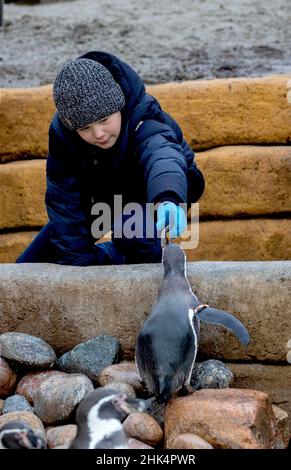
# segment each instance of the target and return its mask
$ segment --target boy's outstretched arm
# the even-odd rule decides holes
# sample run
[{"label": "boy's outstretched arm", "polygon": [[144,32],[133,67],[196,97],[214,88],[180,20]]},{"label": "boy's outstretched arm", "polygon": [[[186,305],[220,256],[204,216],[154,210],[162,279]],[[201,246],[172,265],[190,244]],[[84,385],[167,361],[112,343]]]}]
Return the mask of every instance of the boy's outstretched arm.
[{"label": "boy's outstretched arm", "polygon": [[139,128],[135,135],[136,155],[143,170],[144,177],[147,185],[147,202],[155,202],[171,201],[177,204],[187,202],[187,161],[182,148],[174,131],[169,125],[157,121],[153,119],[147,119]]}]

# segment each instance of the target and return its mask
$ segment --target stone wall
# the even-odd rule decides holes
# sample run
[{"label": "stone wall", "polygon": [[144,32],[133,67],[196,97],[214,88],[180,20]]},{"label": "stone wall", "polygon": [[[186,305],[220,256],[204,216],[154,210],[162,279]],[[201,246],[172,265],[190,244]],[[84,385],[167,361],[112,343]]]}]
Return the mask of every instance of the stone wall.
[{"label": "stone wall", "polygon": [[[291,148],[288,144],[291,140],[291,106],[287,100],[287,82],[290,76],[273,76],[247,79],[206,80],[150,86],[147,91],[158,99],[164,108],[176,118],[196,153],[196,160],[206,179],[206,190],[200,201],[200,236],[198,248],[187,251],[188,260],[263,260],[290,259],[291,254],[290,239],[291,225],[290,218]],[[1,198],[0,211],[0,262],[13,262],[48,219],[44,202],[45,186],[45,167],[48,141],[47,134],[50,121],[55,110],[52,98],[52,86],[28,89],[5,89],[1,90],[0,167]]]}]

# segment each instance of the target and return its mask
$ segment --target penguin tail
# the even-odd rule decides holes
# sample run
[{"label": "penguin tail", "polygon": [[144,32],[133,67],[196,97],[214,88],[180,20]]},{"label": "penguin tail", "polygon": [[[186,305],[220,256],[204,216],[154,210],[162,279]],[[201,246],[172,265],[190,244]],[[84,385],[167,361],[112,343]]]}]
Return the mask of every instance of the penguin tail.
[{"label": "penguin tail", "polygon": [[158,404],[161,404],[167,402],[170,398],[173,391],[172,388],[172,381],[170,377],[163,377],[158,379],[157,388],[155,395],[156,395],[156,399]]}]

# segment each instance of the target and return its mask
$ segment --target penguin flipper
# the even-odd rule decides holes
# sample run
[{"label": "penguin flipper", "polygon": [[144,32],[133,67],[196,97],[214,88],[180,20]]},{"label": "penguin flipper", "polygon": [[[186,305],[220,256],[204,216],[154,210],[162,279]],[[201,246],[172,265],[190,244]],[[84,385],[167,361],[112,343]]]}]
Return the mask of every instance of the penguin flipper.
[{"label": "penguin flipper", "polygon": [[247,329],[245,327],[239,320],[229,313],[227,312],[209,307],[202,310],[196,314],[199,320],[209,323],[218,325],[222,325],[234,333],[238,338],[243,345],[248,345],[250,342],[250,336]]}]

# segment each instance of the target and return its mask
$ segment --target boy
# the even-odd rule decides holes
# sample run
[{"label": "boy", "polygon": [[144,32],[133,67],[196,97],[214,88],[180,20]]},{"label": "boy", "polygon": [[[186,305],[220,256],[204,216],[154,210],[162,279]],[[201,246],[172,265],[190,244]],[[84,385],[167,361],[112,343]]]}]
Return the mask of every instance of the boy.
[{"label": "boy", "polygon": [[[130,66],[109,53],[94,51],[66,63],[59,72],[55,80],[53,90],[57,111],[52,120],[49,132],[49,153],[47,161],[47,180],[46,203],[49,219],[48,223],[16,262],[50,262],[77,266],[153,262],[161,261],[161,243],[157,233],[171,221],[171,237],[175,238],[183,232],[187,223],[185,211],[178,204],[197,202],[204,190],[204,179],[193,160],[194,154],[184,139],[178,124],[162,110],[156,99],[146,93],[142,80]],[[119,231],[129,216],[121,212],[111,220],[112,241],[96,244],[92,228],[92,207],[94,203],[103,202],[113,208],[115,195],[122,195],[122,204],[139,203],[142,208],[142,217],[136,220],[142,231],[139,236],[127,237]],[[157,219],[153,237],[147,237],[146,203],[158,204]]]}]

